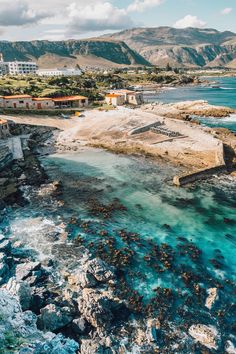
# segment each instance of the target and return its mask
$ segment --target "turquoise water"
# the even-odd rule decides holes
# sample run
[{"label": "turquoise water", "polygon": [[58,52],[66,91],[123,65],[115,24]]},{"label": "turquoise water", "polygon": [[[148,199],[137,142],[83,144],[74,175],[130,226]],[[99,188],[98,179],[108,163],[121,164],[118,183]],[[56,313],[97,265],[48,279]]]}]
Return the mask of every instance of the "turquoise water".
[{"label": "turquoise water", "polygon": [[[225,313],[221,320],[221,329],[224,336],[233,332],[233,319],[231,313],[233,294],[235,290],[236,266],[236,180],[228,177],[215,178],[187,188],[176,188],[171,185],[172,178],[178,171],[170,165],[155,163],[146,159],[127,157],[96,150],[90,150],[79,153],[55,155],[44,158],[42,162],[50,178],[62,181],[62,190],[58,198],[64,203],[57,204],[49,199],[45,204],[31,197],[31,190],[26,190],[30,203],[23,208],[9,210],[2,228],[11,238],[20,240],[42,258],[55,257],[59,268],[76,260],[76,246],[84,245],[95,255],[116,266],[119,276],[117,295],[128,300],[133,297],[138,301],[134,304],[130,303],[131,308],[141,316],[163,316],[179,326],[196,322],[217,325],[217,312],[210,312],[205,308],[206,289],[217,286],[220,290],[220,298],[216,310],[221,310]],[[66,230],[69,235],[62,241],[50,228],[56,228],[59,234],[61,224],[67,225]],[[199,284],[201,291],[196,293],[196,284]],[[69,250],[66,244],[71,245]]]}]

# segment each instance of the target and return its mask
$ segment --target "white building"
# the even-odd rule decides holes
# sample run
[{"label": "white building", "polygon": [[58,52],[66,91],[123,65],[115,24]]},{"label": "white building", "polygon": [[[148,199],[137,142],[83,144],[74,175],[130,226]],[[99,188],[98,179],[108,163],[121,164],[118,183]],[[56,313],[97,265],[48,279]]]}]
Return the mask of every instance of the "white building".
[{"label": "white building", "polygon": [[3,62],[4,66],[5,64],[7,68],[7,73],[10,75],[23,75],[36,74],[36,72],[38,68],[37,64],[33,62],[15,61],[11,62]]},{"label": "white building", "polygon": [[63,68],[61,69],[41,69],[37,70],[37,75],[42,76],[46,76],[51,77],[55,76],[59,77],[64,76],[80,76],[82,73],[83,72],[79,69],[67,68]]}]

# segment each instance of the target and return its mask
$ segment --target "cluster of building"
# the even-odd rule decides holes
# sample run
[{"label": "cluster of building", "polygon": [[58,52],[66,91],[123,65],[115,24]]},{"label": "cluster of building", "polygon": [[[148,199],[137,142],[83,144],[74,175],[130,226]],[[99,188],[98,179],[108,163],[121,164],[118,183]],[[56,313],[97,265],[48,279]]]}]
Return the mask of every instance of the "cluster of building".
[{"label": "cluster of building", "polygon": [[26,109],[51,109],[56,108],[54,109],[67,108],[80,108],[88,106],[88,98],[83,96],[75,95],[77,96],[70,96],[54,98],[46,98],[48,97],[40,98],[35,98],[29,95],[16,95],[12,96],[0,96],[0,108],[10,108],[19,109],[17,108]]},{"label": "cluster of building", "polygon": [[121,106],[125,104],[136,105],[140,105],[144,103],[143,93],[129,90],[121,89],[123,90],[113,90],[106,94],[105,99],[105,100],[108,105],[117,106]]},{"label": "cluster of building", "polygon": [[0,75],[34,75],[50,77],[73,76],[78,76],[82,74],[82,71],[78,68],[66,68],[66,67],[59,69],[39,69],[37,64],[35,62],[27,61],[10,61],[8,62],[3,60],[3,56],[0,52]]}]

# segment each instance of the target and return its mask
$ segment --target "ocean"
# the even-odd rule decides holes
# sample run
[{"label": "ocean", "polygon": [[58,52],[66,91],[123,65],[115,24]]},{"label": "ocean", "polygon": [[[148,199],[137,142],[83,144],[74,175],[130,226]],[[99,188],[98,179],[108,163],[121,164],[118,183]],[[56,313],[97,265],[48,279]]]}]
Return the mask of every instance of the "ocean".
[{"label": "ocean", "polygon": [[[206,79],[210,82],[209,86],[197,86],[185,87],[169,88],[157,94],[147,95],[145,97],[148,102],[152,102],[175,103],[180,102],[186,100],[205,100],[214,105],[224,106],[236,109],[236,77],[207,77]],[[223,127],[231,130],[236,133],[236,115],[232,115],[231,117],[223,119],[208,118],[198,117],[202,124],[206,126],[213,127]]]}]

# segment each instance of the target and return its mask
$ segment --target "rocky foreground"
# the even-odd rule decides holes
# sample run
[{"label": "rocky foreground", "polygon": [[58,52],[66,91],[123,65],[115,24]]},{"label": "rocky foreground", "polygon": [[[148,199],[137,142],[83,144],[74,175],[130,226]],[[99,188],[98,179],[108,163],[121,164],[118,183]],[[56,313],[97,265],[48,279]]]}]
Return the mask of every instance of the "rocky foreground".
[{"label": "rocky foreground", "polygon": [[[160,249],[153,244],[145,260],[160,273],[167,271],[175,272],[176,277],[181,277],[188,289],[194,294],[186,299],[186,294],[174,294],[173,289],[156,288],[156,296],[150,305],[142,304],[142,297],[135,291],[129,289],[129,285],[125,280],[125,274],[129,268],[129,263],[133,256],[131,244],[140,244],[139,236],[125,231],[120,231],[120,237],[128,246],[122,251],[115,248],[112,237],[108,237],[106,230],[99,230],[99,234],[104,240],[109,252],[99,246],[97,252],[90,252],[94,248],[90,242],[90,248],[83,246],[79,235],[73,244],[67,240],[67,225],[60,224],[48,229],[47,233],[54,242],[52,256],[42,260],[23,243],[8,238],[8,229],[2,226],[0,236],[0,347],[3,353],[37,354],[56,353],[68,354],[79,353],[83,354],[112,353],[203,353],[236,353],[233,335],[222,334],[222,327],[228,328],[223,318],[229,316],[223,304],[220,307],[220,299],[223,295],[223,285],[207,273],[202,276],[207,279],[208,288],[206,292],[202,285],[202,280],[190,268],[177,269],[174,264],[174,253],[170,246],[162,244]],[[28,147],[24,150],[25,160],[18,162],[6,160],[7,164],[1,173],[2,185],[10,185],[12,189],[7,196],[2,194],[1,221],[5,218],[9,205],[14,208],[21,208],[27,200],[24,190],[30,190],[31,198],[43,206],[49,204],[59,208],[61,201],[59,197],[62,185],[59,181],[49,181],[37,158],[38,151],[46,147],[51,133],[43,129],[31,132]],[[114,207],[123,211],[123,206],[116,201],[110,206],[105,206],[94,203],[91,209],[95,216],[101,215],[108,219]],[[194,262],[200,262],[202,252],[182,238],[180,249],[182,253],[190,255]],[[187,310],[187,306],[194,302],[205,311],[204,322],[198,322],[197,317]],[[84,221],[81,226],[86,234],[93,232],[88,222]],[[182,324],[177,326],[175,320],[175,311],[182,319]],[[174,311],[174,306],[179,300],[187,302]],[[220,262],[212,259],[216,269],[221,266]],[[160,259],[160,267],[153,263],[154,259]],[[71,218],[70,225],[78,223],[77,219]],[[232,284],[228,282],[231,291]]]}]

